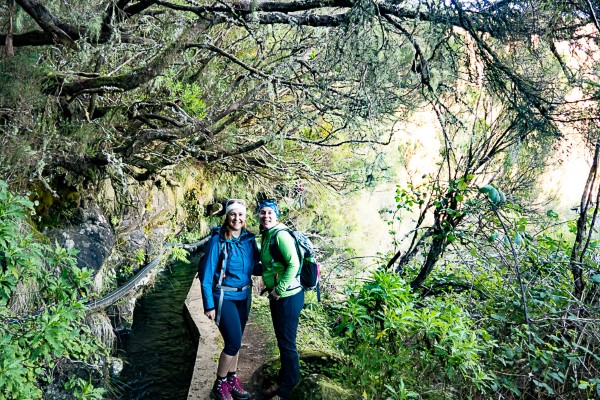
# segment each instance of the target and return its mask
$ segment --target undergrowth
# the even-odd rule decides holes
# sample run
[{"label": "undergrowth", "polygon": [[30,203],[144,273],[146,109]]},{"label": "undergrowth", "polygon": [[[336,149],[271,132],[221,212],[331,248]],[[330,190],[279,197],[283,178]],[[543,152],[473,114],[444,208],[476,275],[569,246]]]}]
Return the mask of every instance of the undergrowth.
[{"label": "undergrowth", "polygon": [[27,399],[58,398],[101,399],[104,391],[96,386],[101,383],[107,349],[85,323],[86,311],[84,305],[92,283],[90,271],[78,268],[74,251],[44,242],[42,236],[33,234],[34,230],[28,222],[33,212],[33,203],[23,197],[12,194],[4,181],[0,181],[0,391],[0,399]]}]

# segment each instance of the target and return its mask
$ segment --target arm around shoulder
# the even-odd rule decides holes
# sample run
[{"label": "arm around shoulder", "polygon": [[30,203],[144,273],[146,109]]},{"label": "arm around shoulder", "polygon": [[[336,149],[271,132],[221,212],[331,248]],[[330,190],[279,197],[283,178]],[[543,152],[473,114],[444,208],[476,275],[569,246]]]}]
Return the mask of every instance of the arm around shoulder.
[{"label": "arm around shoulder", "polygon": [[253,240],[253,244],[252,242],[253,248],[253,268],[252,275],[255,276],[262,276],[263,270],[263,266],[261,262],[260,261],[260,252],[257,245],[256,240]]}]

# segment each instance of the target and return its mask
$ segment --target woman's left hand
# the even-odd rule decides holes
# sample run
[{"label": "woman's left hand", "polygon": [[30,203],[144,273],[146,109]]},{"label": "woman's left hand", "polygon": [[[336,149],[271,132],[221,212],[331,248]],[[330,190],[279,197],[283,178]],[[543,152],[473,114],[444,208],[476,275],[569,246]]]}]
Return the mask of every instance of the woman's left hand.
[{"label": "woman's left hand", "polygon": [[275,300],[279,300],[280,297],[274,288],[270,293],[272,298]]},{"label": "woman's left hand", "polygon": [[207,311],[204,314],[212,321],[214,321],[216,317],[216,313],[214,309],[213,310]]}]

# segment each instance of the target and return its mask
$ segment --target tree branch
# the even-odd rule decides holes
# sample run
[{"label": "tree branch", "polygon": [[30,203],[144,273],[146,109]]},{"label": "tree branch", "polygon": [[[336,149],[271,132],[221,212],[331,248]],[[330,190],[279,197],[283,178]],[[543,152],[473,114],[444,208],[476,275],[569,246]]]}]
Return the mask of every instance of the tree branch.
[{"label": "tree branch", "polygon": [[304,11],[325,8],[351,8],[354,4],[348,0],[303,0],[281,1],[264,0],[260,1],[235,1],[224,4],[205,6],[184,6],[160,0],[155,2],[165,7],[177,10],[193,12],[197,14],[214,13],[234,13],[237,15],[247,14],[259,11],[264,12],[279,12],[286,13]]},{"label": "tree branch", "polygon": [[380,141],[372,139],[354,139],[344,140],[334,143],[325,143],[322,141],[312,141],[301,138],[291,137],[285,137],[284,139],[288,141],[295,141],[303,143],[308,144],[325,147],[338,147],[347,144],[355,144],[364,143],[384,145],[389,145],[393,136],[393,133],[390,133],[390,135],[386,141]]},{"label": "tree branch", "polygon": [[239,147],[234,150],[226,152],[219,152],[213,156],[209,156],[198,158],[201,161],[212,162],[242,154],[250,152],[255,150],[263,146],[269,142],[265,139],[261,139],[257,141],[240,147]]},{"label": "tree branch", "polygon": [[14,56],[13,37],[13,31],[14,25],[13,20],[14,18],[15,4],[14,0],[8,0],[8,25],[7,34],[3,42],[5,43],[5,54],[8,56]]},{"label": "tree branch", "polygon": [[[584,257],[585,249],[584,245],[586,233],[591,234],[594,224],[589,227],[589,233],[586,232],[588,224],[588,212],[590,207],[593,203],[593,198],[600,196],[600,189],[595,189],[598,193],[594,196],[595,183],[597,178],[600,160],[600,139],[597,139],[595,145],[594,156],[580,201],[579,210],[579,217],[577,223],[576,236],[571,251],[570,261],[574,287],[574,293],[577,299],[581,299],[585,286],[585,282],[583,278],[583,270],[581,263]],[[598,203],[596,203],[594,214],[598,212]]]},{"label": "tree branch", "polygon": [[[13,47],[40,46],[52,45],[58,42],[67,46],[67,47],[76,49],[76,41],[82,39],[82,32],[85,32],[85,28],[81,26],[73,26],[66,23],[50,13],[45,7],[35,0],[17,0],[17,2],[38,24],[44,30],[40,31],[31,31],[19,34],[12,34],[13,43]],[[116,4],[112,4],[106,9],[107,16],[104,21],[98,43],[104,43],[110,40],[112,19],[117,13],[119,16],[119,23],[135,15],[140,13],[157,2],[153,0],[142,0],[135,4],[128,6],[129,0],[121,0]],[[150,42],[147,39],[138,37],[133,34],[125,33],[120,33],[119,38],[122,43],[138,43],[142,44]],[[0,43],[5,43],[10,35],[0,34]],[[57,39],[62,38],[68,42],[66,43]]]},{"label": "tree branch", "polygon": [[73,75],[55,75],[48,78],[49,83],[46,93],[51,93],[57,95],[74,95],[92,91],[96,93],[102,93],[108,88],[126,91],[132,90],[146,83],[160,74],[165,69],[170,66],[173,60],[184,46],[188,38],[195,36],[209,28],[213,24],[209,21],[203,20],[199,20],[190,27],[177,39],[172,42],[165,50],[146,65],[135,69],[127,74],[112,76],[102,76],[93,78],[77,79],[73,79]]},{"label": "tree branch", "polygon": [[[36,0],[16,0],[16,3],[20,5],[36,22],[41,28],[51,36],[54,42],[60,43],[74,50],[77,50],[77,46],[74,39],[64,29],[65,27],[58,18],[53,15],[48,9]],[[71,27],[67,27],[67,31],[69,31]]]},{"label": "tree branch", "polygon": [[216,46],[209,44],[192,43],[185,46],[188,48],[192,48],[194,47],[207,49],[229,59],[230,60],[253,74],[266,79],[270,81],[279,83],[283,85],[293,86],[305,88],[310,87],[314,87],[314,85],[309,85],[301,83],[292,82],[284,79],[280,77],[269,75],[257,69],[252,67],[240,60],[235,56],[228,53],[222,49]]}]

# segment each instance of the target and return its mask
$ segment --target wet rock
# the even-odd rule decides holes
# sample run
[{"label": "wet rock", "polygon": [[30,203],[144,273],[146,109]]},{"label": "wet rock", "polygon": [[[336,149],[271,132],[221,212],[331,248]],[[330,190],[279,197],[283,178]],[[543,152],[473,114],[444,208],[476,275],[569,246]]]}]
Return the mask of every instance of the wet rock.
[{"label": "wet rock", "polygon": [[122,359],[115,357],[109,357],[108,361],[110,369],[110,372],[112,376],[119,376],[121,373],[124,367],[124,363]]},{"label": "wet rock", "polygon": [[79,251],[76,257],[80,268],[88,268],[94,271],[99,271],[104,262],[111,252],[115,244],[116,237],[110,224],[98,206],[93,206],[86,209],[81,208],[77,209],[75,216],[72,220],[70,225],[53,229],[47,233],[52,242],[56,241],[60,245],[68,249],[75,248]]}]

